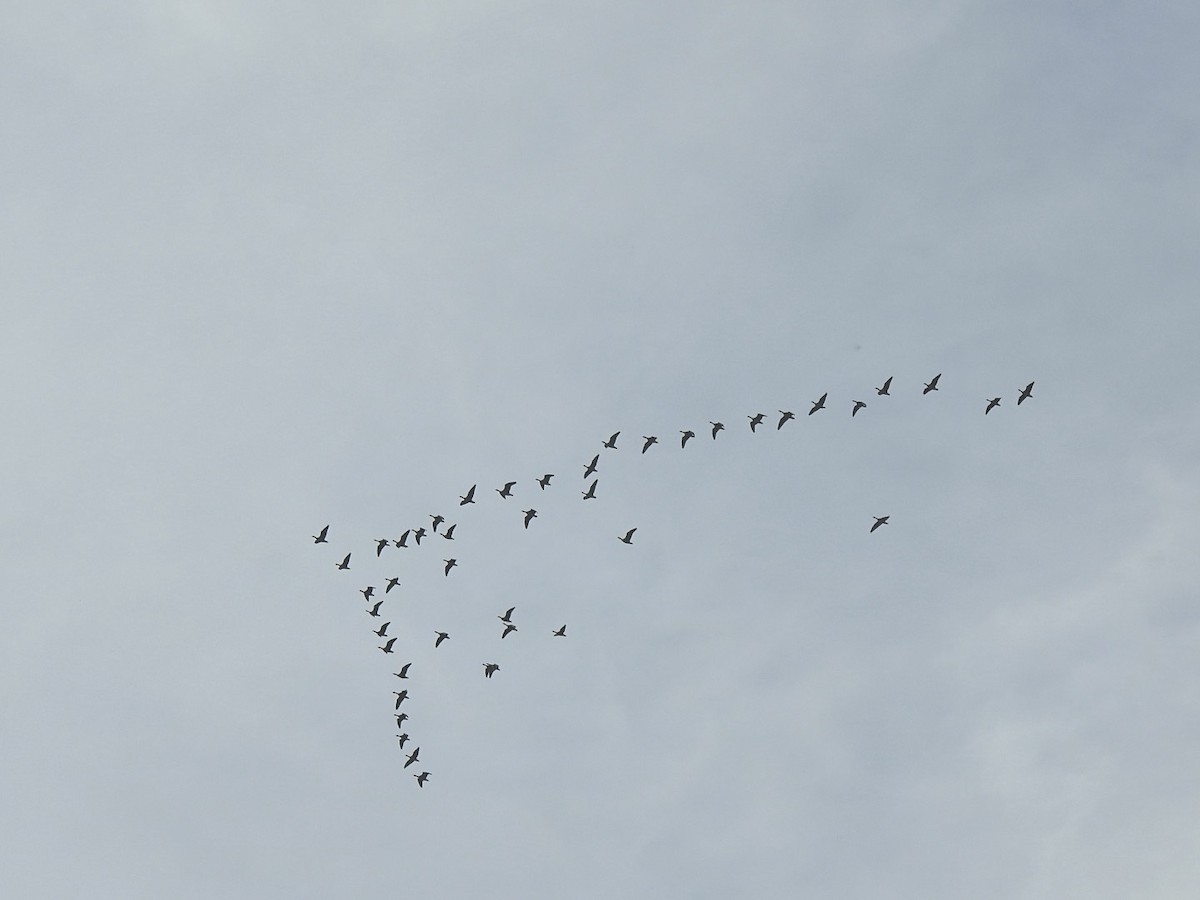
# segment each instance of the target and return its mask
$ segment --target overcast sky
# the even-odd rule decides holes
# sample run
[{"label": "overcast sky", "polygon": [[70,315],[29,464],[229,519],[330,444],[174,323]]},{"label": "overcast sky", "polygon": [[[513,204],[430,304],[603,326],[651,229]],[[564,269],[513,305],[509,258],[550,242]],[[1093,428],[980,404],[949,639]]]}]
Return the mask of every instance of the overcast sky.
[{"label": "overcast sky", "polygon": [[[4,389],[0,662],[0,891],[17,898],[668,897],[1175,899],[1200,890],[1200,571],[1196,519],[1200,504],[1199,12],[1192,2],[668,2],[0,3],[0,373]],[[375,540],[428,524],[436,512],[459,524],[454,538],[375,553]],[[373,620],[358,591],[400,578]],[[405,685],[409,746],[398,749],[393,693]],[[596,499],[583,502],[585,464],[600,453]],[[387,657],[372,630],[386,620],[398,642]],[[518,631],[501,640],[497,616],[513,605]]]}]

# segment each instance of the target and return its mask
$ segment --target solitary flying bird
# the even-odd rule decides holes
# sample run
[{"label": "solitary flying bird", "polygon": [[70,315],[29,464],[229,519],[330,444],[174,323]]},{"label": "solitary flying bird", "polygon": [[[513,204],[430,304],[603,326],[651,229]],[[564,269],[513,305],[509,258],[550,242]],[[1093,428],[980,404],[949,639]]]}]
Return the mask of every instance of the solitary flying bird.
[{"label": "solitary flying bird", "polygon": [[598,479],[592,481],[587,491],[585,492],[581,492],[584,500],[589,499],[594,499],[596,486],[598,482]]},{"label": "solitary flying bird", "polygon": [[524,514],[524,525],[525,529],[528,529],[530,521],[537,516],[537,509],[531,509],[522,511]]},{"label": "solitary flying bird", "polygon": [[369,586],[366,588],[359,591],[364,595],[364,597],[368,602],[373,595],[374,591],[374,586]]},{"label": "solitary flying bird", "polygon": [[603,441],[603,446],[609,449],[617,449],[617,438],[620,433],[619,431],[612,434],[607,441]]},{"label": "solitary flying bird", "polygon": [[348,570],[351,557],[352,553],[348,553],[344,558],[341,563],[336,564],[336,568],[340,570]]},{"label": "solitary flying bird", "polygon": [[407,761],[404,765],[404,768],[406,768],[413,763],[418,761],[419,747],[418,747],[407,757]]},{"label": "solitary flying bird", "polygon": [[388,546],[391,542],[390,539],[385,538],[381,539],[377,539],[377,557],[381,556],[382,550]]},{"label": "solitary flying bird", "polygon": [[375,617],[379,617],[379,609],[382,605],[383,601],[378,601],[367,611],[370,616]]},{"label": "solitary flying bird", "polygon": [[445,640],[449,639],[449,634],[444,632],[434,632],[437,636],[435,643],[435,648],[439,646]]},{"label": "solitary flying bird", "polygon": [[938,390],[937,385],[942,373],[937,373],[930,382],[925,384],[923,394]]},{"label": "solitary flying bird", "polygon": [[426,534],[426,530],[422,527],[420,527],[413,532],[414,541],[415,540],[417,545],[420,545],[422,539]]},{"label": "solitary flying bird", "polygon": [[507,624],[511,622],[511,616],[515,610],[515,606],[509,608],[503,616],[497,616],[501,621]]},{"label": "solitary flying bird", "polygon": [[385,594],[389,592],[392,588],[397,586],[399,583],[398,577],[387,579],[387,585],[385,589]]},{"label": "solitary flying bird", "polygon": [[549,473],[536,480],[542,490],[546,488],[550,482],[550,480],[554,477],[552,473]]},{"label": "solitary flying bird", "polygon": [[512,496],[512,489],[516,483],[515,481],[510,481],[505,484],[503,488],[499,489],[495,489],[500,496],[506,499]]},{"label": "solitary flying bird", "polygon": [[884,396],[888,396],[893,377],[889,376],[885,381],[881,387],[876,389],[877,395]]},{"label": "solitary flying bird", "polygon": [[454,539],[453,535],[456,527],[456,523],[449,526],[441,535],[444,539],[450,540]]},{"label": "solitary flying bird", "polygon": [[619,540],[627,544],[631,544],[633,534],[636,532],[637,528],[636,527],[627,531],[624,536],[618,536]]},{"label": "solitary flying bird", "polygon": [[881,526],[888,524],[889,516],[885,516],[881,517],[876,517],[873,525],[871,526],[870,530],[871,534]]},{"label": "solitary flying bird", "polygon": [[854,417],[860,409],[865,408],[866,404],[862,401],[856,400],[853,402],[852,417]]},{"label": "solitary flying bird", "polygon": [[794,414],[790,411],[784,411],[780,410],[781,417],[777,425],[777,430],[781,429],[783,425],[789,420],[794,418]]},{"label": "solitary flying bird", "polygon": [[396,673],[392,673],[397,677],[403,679],[407,679],[407,673],[412,663],[410,662],[401,667],[400,671]]},{"label": "solitary flying bird", "polygon": [[996,406],[1000,405],[1001,399],[1000,397],[996,397],[988,399],[986,408],[985,409],[985,415],[989,413]]},{"label": "solitary flying bird", "polygon": [[694,431],[689,430],[679,432],[682,434],[681,447],[686,447],[687,441],[695,436]]},{"label": "solitary flying bird", "polygon": [[419,774],[414,774],[414,776],[417,780],[418,785],[423,788],[424,785],[430,776],[430,772],[424,771]]},{"label": "solitary flying bird", "polygon": [[314,543],[327,543],[327,535],[330,525],[325,525],[318,535],[313,535]]},{"label": "solitary flying bird", "polygon": [[561,637],[566,635],[566,626],[565,624],[557,630],[553,632],[553,636],[557,636]]},{"label": "solitary flying bird", "polygon": [[387,640],[385,644],[379,647],[385,654],[390,654],[393,652],[392,647],[397,639],[396,637],[392,637]]},{"label": "solitary flying bird", "polygon": [[384,623],[381,628],[375,631],[376,635],[382,638],[387,636],[386,632],[391,623],[390,621]]},{"label": "solitary flying bird", "polygon": [[505,628],[501,636],[502,639],[506,637],[508,633],[517,631],[518,630],[516,625],[510,622],[505,625]]},{"label": "solitary flying bird", "polygon": [[715,441],[718,431],[724,430],[725,426],[720,422],[712,422],[711,420],[709,424],[712,426],[712,437]]},{"label": "solitary flying bird", "polygon": [[642,451],[643,454],[648,450],[651,445],[657,443],[657,436],[643,436],[645,442]]},{"label": "solitary flying bird", "polygon": [[397,698],[394,708],[398,710],[400,706],[408,697],[408,691],[406,689],[400,692],[392,692]]},{"label": "solitary flying bird", "polygon": [[445,564],[444,574],[448,576],[449,572],[457,563],[456,558],[451,558],[442,560]]},{"label": "solitary flying bird", "polygon": [[410,533],[411,529],[406,529],[400,537],[400,538],[393,541],[396,548],[407,548],[407,540]]},{"label": "solitary flying bird", "polygon": [[585,466],[583,477],[585,480],[596,472],[598,467],[599,453]]},{"label": "solitary flying bird", "polygon": [[437,532],[439,526],[445,521],[444,517],[440,515],[430,514],[432,521],[432,531]]},{"label": "solitary flying bird", "polygon": [[495,672],[499,670],[499,665],[494,663],[483,663],[485,677],[490,679]]},{"label": "solitary flying bird", "polygon": [[474,495],[477,485],[472,485],[471,487],[465,495],[460,496],[460,506],[472,503],[474,503]]},{"label": "solitary flying bird", "polygon": [[750,427],[752,432],[756,432],[756,427],[764,421],[765,414],[760,413],[752,416],[747,416],[750,420]]},{"label": "solitary flying bird", "polygon": [[828,395],[827,391],[816,401],[814,401],[808,415],[811,415],[820,409],[824,408],[826,399]]},{"label": "solitary flying bird", "polygon": [[1032,390],[1035,383],[1036,382],[1032,381],[1020,392],[1017,402],[1018,407],[1025,399],[1031,398]]}]

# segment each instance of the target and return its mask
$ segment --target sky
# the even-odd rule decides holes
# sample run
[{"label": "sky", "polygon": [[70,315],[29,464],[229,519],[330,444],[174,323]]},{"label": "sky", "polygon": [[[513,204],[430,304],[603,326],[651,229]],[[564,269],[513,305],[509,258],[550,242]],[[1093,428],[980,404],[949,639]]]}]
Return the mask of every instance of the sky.
[{"label": "sky", "polygon": [[[1200,889],[1200,565],[1197,561],[1200,226],[1200,15],[1193,4],[1018,2],[460,2],[67,4],[0,5],[0,247],[3,547],[0,593],[0,887],[28,898],[643,897],[1179,898]],[[458,523],[455,539],[375,552],[375,540],[430,524],[431,513]],[[367,616],[360,590],[395,578],[378,620]],[[404,684],[411,745],[398,748],[393,695]],[[584,502],[584,466],[599,453],[596,498]],[[385,620],[398,642],[386,657],[373,630]],[[512,605],[518,631],[502,639],[499,617]]]}]

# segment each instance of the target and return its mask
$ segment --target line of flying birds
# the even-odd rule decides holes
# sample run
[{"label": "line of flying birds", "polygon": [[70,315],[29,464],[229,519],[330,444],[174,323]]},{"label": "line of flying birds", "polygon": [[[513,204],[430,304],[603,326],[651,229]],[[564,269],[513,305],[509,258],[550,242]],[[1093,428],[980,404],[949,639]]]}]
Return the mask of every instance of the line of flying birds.
[{"label": "line of flying birds", "polygon": [[[454,540],[457,523],[446,524],[446,518],[440,514],[430,514],[430,527],[408,528],[397,539],[381,538],[375,540],[375,554],[378,559],[387,547],[403,548],[420,545],[427,536],[434,534],[449,542]],[[396,693],[393,714],[400,732],[397,736],[401,751],[412,738],[403,731],[408,715],[399,708],[410,698],[406,688]],[[600,454],[598,453],[583,466],[583,480],[592,479],[585,490],[580,492],[584,500],[595,499]],[[384,600],[375,600],[375,586],[360,589],[368,605],[366,612],[373,618],[380,618]],[[385,654],[392,654],[397,637],[386,634],[392,621],[386,621],[372,632],[385,642],[377,647]],[[513,606],[497,617],[503,626],[500,640],[519,630],[512,618],[517,607]],[[478,484],[474,484],[458,498],[460,508],[474,504]],[[517,481],[508,481],[494,491],[504,500],[512,498]],[[1031,381],[1018,392],[1017,406],[1031,398],[1035,382]],[[922,395],[939,390],[940,372],[923,385]],[[889,515],[871,517],[870,534],[889,523]],[[827,392],[811,403],[808,416],[826,408]],[[617,451],[620,432],[616,431],[601,443],[603,448]],[[532,507],[522,511],[524,528],[528,530],[539,511]],[[747,416],[752,434],[766,419],[764,412]],[[501,669],[497,663],[485,661],[482,665],[485,678],[490,679]],[[642,435],[641,455],[659,442],[656,435]],[[893,378],[889,376],[874,392],[879,396],[890,396]],[[777,431],[796,416],[792,411],[779,410]],[[541,491],[547,490],[555,474],[547,473],[535,479]],[[616,537],[623,543],[630,546],[638,529],[634,527]],[[325,525],[313,538],[315,544],[327,543],[330,525]],[[434,631],[434,648],[439,647],[451,637],[447,631]],[[444,576],[448,576],[458,563],[456,557],[442,559]],[[405,756],[405,769],[419,761],[420,746]],[[697,435],[692,429],[680,430],[682,449]],[[984,414],[988,414],[1002,402],[999,396],[986,399]],[[714,441],[725,426],[721,421],[710,421],[711,437]],[[335,568],[349,571],[353,552],[347,552]],[[868,405],[863,401],[853,399],[850,413],[853,418]],[[407,662],[394,674],[398,679],[407,680],[411,662]],[[412,774],[422,788],[432,773],[423,771]],[[385,595],[400,584],[398,577],[386,578]],[[565,637],[567,625],[563,625],[549,633],[555,637]]]}]

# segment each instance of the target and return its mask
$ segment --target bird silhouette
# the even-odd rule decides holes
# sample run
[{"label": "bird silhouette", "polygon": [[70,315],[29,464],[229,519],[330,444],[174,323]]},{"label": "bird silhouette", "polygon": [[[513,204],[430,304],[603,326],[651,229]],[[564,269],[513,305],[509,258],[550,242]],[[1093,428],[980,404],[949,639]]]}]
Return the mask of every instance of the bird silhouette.
[{"label": "bird silhouette", "polygon": [[748,416],[752,433],[756,431],[756,427],[763,422],[766,414],[759,413],[752,416]]},{"label": "bird silhouette", "polygon": [[392,647],[397,639],[398,638],[392,637],[387,640],[384,645],[378,647],[386,654],[390,654],[393,652]]},{"label": "bird silhouette", "polygon": [[595,492],[598,479],[592,481],[587,491],[585,492],[581,492],[584,500],[589,499],[595,499]]},{"label": "bird silhouette", "polygon": [[1017,402],[1018,407],[1024,400],[1031,398],[1033,386],[1036,382],[1032,381],[1022,390],[1021,389]]},{"label": "bird silhouette", "polygon": [[858,411],[866,406],[865,402],[857,400],[853,401],[852,417],[856,416]]},{"label": "bird silhouette", "polygon": [[495,489],[496,491],[501,497],[506,499],[512,496],[512,489],[516,483],[515,481],[510,481],[505,484],[503,488]]},{"label": "bird silhouette", "polygon": [[393,541],[396,548],[407,548],[407,540],[410,533],[411,529],[406,529],[400,537],[400,538]]},{"label": "bird silhouette", "polygon": [[456,558],[452,558],[448,559],[444,559],[443,561],[445,564],[444,573],[447,577],[452,568],[456,566],[457,564]]},{"label": "bird silhouette", "polygon": [[367,610],[368,614],[373,617],[379,617],[379,610],[382,605],[383,601],[382,600],[375,603],[374,606]]},{"label": "bird silhouette", "polygon": [[445,521],[444,517],[440,515],[430,514],[432,522],[431,526],[433,531],[436,532],[441,524]]},{"label": "bird silhouette", "polygon": [[359,591],[364,595],[365,599],[369,601],[374,593],[374,586],[369,586]]},{"label": "bird silhouette", "polygon": [[877,396],[888,396],[893,378],[893,376],[889,376],[885,381],[881,387],[876,389]]},{"label": "bird silhouette", "polygon": [[556,631],[552,632],[553,636],[557,636],[562,637],[566,635],[566,626],[565,624]]},{"label": "bird silhouette", "polygon": [[403,722],[410,718],[408,714],[401,712],[403,713],[394,714],[394,719],[395,717],[397,723],[397,727],[403,728]]},{"label": "bird silhouette", "polygon": [[401,667],[400,671],[396,673],[392,673],[397,677],[403,679],[407,679],[408,675],[407,676],[408,670],[413,663],[410,662]]},{"label": "bird silhouette", "polygon": [[870,531],[872,533],[880,527],[889,523],[888,521],[891,516],[885,516],[881,517],[876,517],[873,525],[871,526]]},{"label": "bird silhouette", "polygon": [[330,526],[326,524],[317,535],[312,536],[315,543],[327,543],[327,534]]},{"label": "bird silhouette", "polygon": [[385,588],[385,594],[389,592],[394,587],[399,586],[399,577],[393,578],[387,578],[387,584]]},{"label": "bird silhouette", "polygon": [[618,536],[619,540],[627,544],[631,544],[633,535],[637,529],[636,527],[627,531],[624,536]]},{"label": "bird silhouette", "polygon": [[415,777],[419,786],[423,788],[424,784],[429,778],[431,773],[424,771],[419,774],[414,773],[414,777]]},{"label": "bird silhouette", "polygon": [[336,564],[336,568],[340,570],[348,570],[350,566],[351,553],[347,553],[341,563]]},{"label": "bird silhouette", "polygon": [[385,538],[381,539],[377,539],[377,557],[381,556],[382,550],[388,546],[391,542],[390,539]]},{"label": "bird silhouette", "polygon": [[585,480],[596,472],[598,467],[599,453],[593,457],[593,458],[585,467],[583,477]]},{"label": "bird silhouette", "polygon": [[426,534],[424,527],[420,527],[413,532],[413,536],[415,541],[417,545],[420,545],[421,541]]},{"label": "bird silhouette", "polygon": [[449,634],[444,632],[434,632],[437,636],[435,643],[435,648],[441,645],[441,643],[449,638]]},{"label": "bird silhouette", "polygon": [[620,433],[619,431],[612,434],[607,441],[602,442],[604,447],[610,449],[617,449],[617,439]]},{"label": "bird silhouette", "polygon": [[715,440],[718,432],[724,430],[725,426],[720,422],[715,422],[711,421],[709,423],[712,427],[712,439]]},{"label": "bird silhouette", "polygon": [[490,679],[494,673],[500,669],[499,665],[494,663],[483,663],[485,678]]},{"label": "bird silhouette", "polygon": [[504,631],[501,636],[503,640],[510,632],[514,632],[518,630],[516,625],[510,622],[505,625]]},{"label": "bird silhouette", "polygon": [[816,401],[812,402],[812,407],[807,415],[811,415],[817,411],[825,407],[825,401],[828,395],[827,391]]},{"label": "bird silhouette", "polygon": [[501,621],[507,624],[511,622],[511,616],[515,610],[515,606],[509,608],[503,616],[497,616]]},{"label": "bird silhouette", "polygon": [[465,495],[460,496],[460,506],[474,503],[474,496],[477,485],[472,485]]},{"label": "bird silhouette", "polygon": [[688,440],[695,437],[695,432],[689,430],[679,432],[682,434],[681,447],[685,447]]},{"label": "bird silhouette", "polygon": [[454,532],[456,528],[456,523],[449,526],[445,531],[441,533],[442,537],[447,540],[454,540]]},{"label": "bird silhouette", "polygon": [[649,448],[653,444],[657,443],[657,436],[643,436],[645,442],[643,446],[642,453],[644,454]]},{"label": "bird silhouette", "polygon": [[987,400],[987,405],[985,409],[985,415],[989,413],[996,406],[1000,405],[1001,399],[1000,397],[995,397]]},{"label": "bird silhouette", "polygon": [[374,632],[377,636],[382,638],[387,636],[387,630],[391,623],[390,621],[384,623],[379,629]]},{"label": "bird silhouette", "polygon": [[530,521],[537,516],[537,510],[532,508],[531,509],[522,511],[524,514],[524,525],[525,529],[528,529]]},{"label": "bird silhouette", "polygon": [[794,418],[794,414],[790,411],[786,411],[780,410],[781,417],[777,425],[777,430],[781,429],[786,422]]},{"label": "bird silhouette", "polygon": [[549,473],[536,480],[542,490],[544,490],[549,484],[551,479],[554,477],[552,473]]},{"label": "bird silhouette", "polygon": [[405,744],[410,738],[407,733],[401,733],[397,735],[399,746],[402,750]]},{"label": "bird silhouette", "polygon": [[404,768],[406,768],[418,760],[419,750],[418,746],[407,758]]},{"label": "bird silhouette", "polygon": [[941,376],[941,373],[937,373],[930,382],[925,384],[922,394],[929,394],[929,392],[938,390],[938,382]]},{"label": "bird silhouette", "polygon": [[392,692],[397,697],[394,708],[398,710],[400,706],[408,697],[408,692],[406,688],[400,692]]}]

